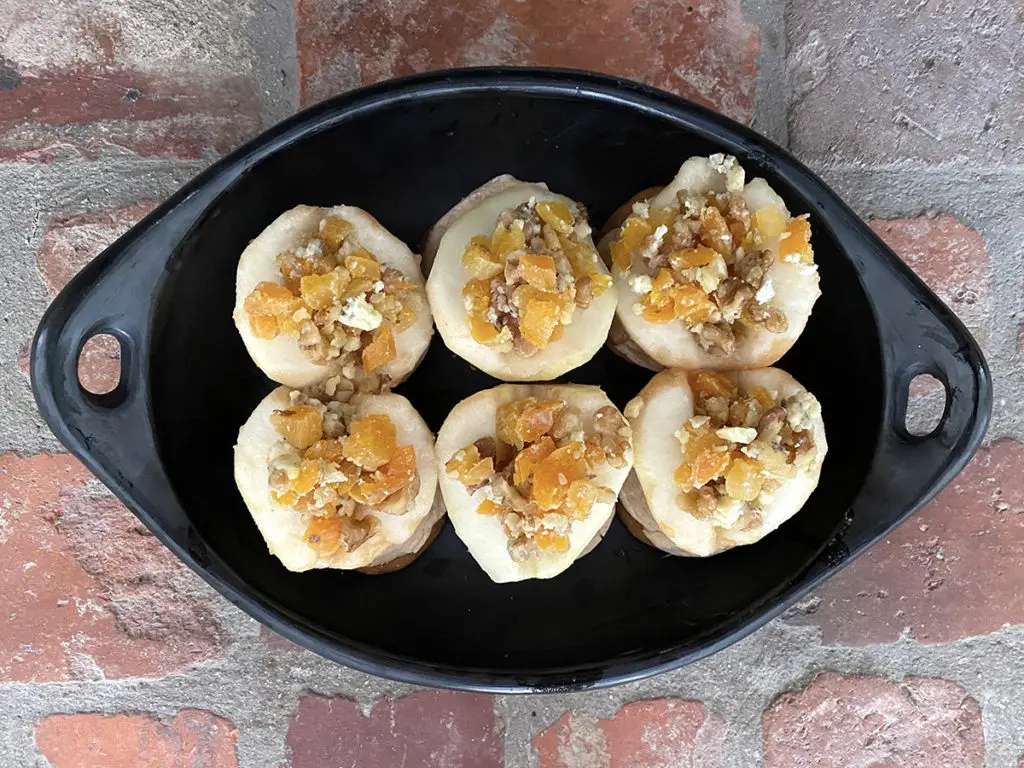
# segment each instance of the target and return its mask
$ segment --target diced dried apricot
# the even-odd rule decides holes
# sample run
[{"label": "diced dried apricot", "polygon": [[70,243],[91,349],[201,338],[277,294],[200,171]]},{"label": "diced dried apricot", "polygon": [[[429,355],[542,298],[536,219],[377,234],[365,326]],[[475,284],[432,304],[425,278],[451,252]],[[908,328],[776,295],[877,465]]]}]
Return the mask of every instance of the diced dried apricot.
[{"label": "diced dried apricot", "polygon": [[395,328],[400,334],[412,327],[417,317],[416,312],[407,306],[402,306],[397,315],[395,322]]},{"label": "diced dried apricot", "polygon": [[778,236],[782,233],[786,226],[785,215],[781,210],[774,205],[768,205],[756,210],[752,216],[752,224],[763,238],[769,238]]},{"label": "diced dried apricot", "polygon": [[557,201],[541,201],[536,204],[535,209],[540,219],[554,229],[557,234],[568,235],[574,230],[574,219],[567,206]]},{"label": "diced dried apricot", "polygon": [[564,503],[564,508],[576,519],[584,519],[591,509],[596,499],[597,493],[596,485],[592,481],[585,479],[581,479],[572,482],[568,489]]},{"label": "diced dried apricot", "polygon": [[688,424],[684,427],[689,436],[683,451],[683,462],[676,470],[674,478],[683,490],[688,490],[701,487],[720,477],[727,470],[731,458],[727,450],[728,443],[719,437],[710,429],[706,427],[695,428]]},{"label": "diced dried apricot", "polygon": [[320,459],[337,463],[343,460],[342,445],[340,441],[333,439],[321,439],[311,445],[304,453],[304,458],[316,459]]},{"label": "diced dried apricot", "polygon": [[600,437],[596,435],[589,435],[585,441],[585,461],[592,472],[596,472],[598,466],[606,460],[606,455],[601,443]]},{"label": "diced dried apricot", "polygon": [[297,476],[290,484],[290,489],[298,495],[304,495],[313,491],[320,479],[321,475],[321,462],[316,459],[310,459],[304,458],[301,462],[299,472]]},{"label": "diced dried apricot", "polygon": [[478,448],[473,444],[456,452],[445,464],[445,472],[468,487],[476,486],[486,481],[494,472],[493,457],[481,457]]},{"label": "diced dried apricot", "polygon": [[322,418],[319,412],[315,407],[308,405],[297,405],[281,410],[275,410],[270,417],[271,424],[276,430],[289,444],[301,450],[305,449],[317,442],[323,436]]},{"label": "diced dried apricot", "polygon": [[566,405],[564,401],[555,399],[538,400],[534,398],[528,398],[523,406],[518,412],[515,428],[515,432],[519,439],[525,443],[534,442],[552,430],[555,418]]},{"label": "diced dried apricot", "polygon": [[540,300],[533,299],[526,302],[523,308],[519,328],[520,332],[525,339],[539,349],[545,348],[549,343],[559,321],[560,313],[560,304],[554,301]]},{"label": "diced dried apricot", "polygon": [[337,552],[341,544],[342,519],[335,515],[330,516],[318,516],[311,519],[306,529],[304,536],[307,543],[321,556],[328,556]]},{"label": "diced dried apricot", "polygon": [[280,493],[276,491],[271,491],[271,496],[274,501],[286,506],[293,506],[298,500],[298,495],[292,491],[287,491],[283,493]]},{"label": "diced dried apricot", "polygon": [[397,354],[394,336],[391,323],[383,323],[375,332],[372,340],[362,351],[361,356],[363,368],[367,372],[372,372],[397,358]]},{"label": "diced dried apricot", "polygon": [[309,308],[313,310],[326,309],[341,298],[347,286],[349,281],[340,270],[333,270],[325,274],[303,276],[300,280],[300,289],[302,298]]},{"label": "diced dried apricot", "polygon": [[[277,328],[279,319],[289,317],[302,305],[299,299],[287,287],[268,281],[263,281],[258,284],[245,299],[243,305],[255,333],[257,329],[252,321],[257,318],[259,333],[269,333],[271,326],[269,321],[263,318],[274,318],[275,322],[273,327]],[[261,336],[261,338],[273,338],[273,336]]]},{"label": "diced dried apricot", "polygon": [[542,510],[552,510],[558,508],[564,501],[570,485],[577,480],[584,479],[586,475],[585,449],[583,443],[573,442],[555,450],[539,463],[534,469],[531,498]]},{"label": "diced dried apricot", "polygon": [[654,228],[647,219],[636,216],[630,216],[623,224],[618,237],[611,245],[611,251],[614,264],[624,271],[630,268],[632,254],[643,242],[645,238],[653,232]]},{"label": "diced dried apricot", "polygon": [[669,256],[669,262],[673,269],[680,270],[706,266],[714,262],[717,255],[715,250],[705,246],[700,246],[690,249],[673,251]]},{"label": "diced dried apricot", "polygon": [[383,469],[386,475],[390,492],[394,492],[411,483],[415,475],[416,467],[416,457],[414,445],[406,445],[398,448],[392,455],[390,460]]},{"label": "diced dried apricot", "polygon": [[612,286],[612,279],[610,275],[599,273],[595,273],[590,275],[592,283],[591,284],[591,289],[594,297],[600,297]]},{"label": "diced dried apricot", "polygon": [[479,343],[486,344],[492,343],[498,339],[501,331],[488,321],[474,315],[469,317],[470,329],[473,339]]},{"label": "diced dried apricot", "polygon": [[507,226],[499,222],[491,238],[491,251],[500,257],[504,257],[513,252],[524,249],[526,244],[524,232],[522,226],[514,224]]},{"label": "diced dried apricot", "polygon": [[530,400],[527,398],[504,403],[496,408],[495,417],[496,436],[498,440],[506,444],[521,447],[523,443],[516,431],[517,422],[520,414]]},{"label": "diced dried apricot", "polygon": [[320,222],[319,229],[319,237],[331,251],[337,251],[353,228],[352,224],[345,220],[337,216],[327,216]]},{"label": "diced dried apricot", "polygon": [[770,393],[765,387],[760,386],[750,387],[747,392],[748,396],[754,397],[762,407],[765,410],[773,408],[776,404]]},{"label": "diced dried apricot", "polygon": [[502,512],[504,508],[499,504],[489,499],[484,499],[478,506],[476,510],[477,513],[483,515],[496,515]]},{"label": "diced dried apricot", "polygon": [[352,499],[358,503],[367,505],[371,507],[377,507],[385,501],[390,494],[385,478],[375,477],[381,473],[374,473],[374,476],[362,476],[349,492]]},{"label": "diced dried apricot", "polygon": [[344,265],[353,279],[365,279],[371,281],[376,281],[380,279],[381,275],[380,265],[372,253],[362,247],[345,257],[344,261]]},{"label": "diced dried apricot", "polygon": [[742,501],[754,501],[760,493],[765,479],[761,471],[761,466],[757,461],[739,456],[733,459],[725,476],[725,485],[727,494],[732,498]]},{"label": "diced dried apricot", "polygon": [[343,298],[348,298],[372,292],[375,281],[369,278],[359,277],[351,280],[346,287],[343,294]]},{"label": "diced dried apricot", "polygon": [[461,263],[474,279],[489,279],[499,274],[504,268],[501,258],[490,251],[488,246],[472,241],[466,248],[462,256]]},{"label": "diced dried apricot", "polygon": [[553,550],[559,553],[567,552],[570,546],[570,541],[568,537],[546,529],[541,529],[535,535],[534,540],[538,547],[545,550]]},{"label": "diced dried apricot", "polygon": [[811,231],[809,221],[803,216],[790,221],[784,231],[784,235],[780,241],[779,250],[779,258],[783,260],[791,260],[794,255],[802,263],[809,264],[813,263],[813,251],[810,245]]},{"label": "diced dried apricot", "polygon": [[671,290],[673,313],[676,318],[682,321],[688,326],[694,326],[708,321],[717,307],[696,283],[689,283],[674,286]]},{"label": "diced dried apricot", "polygon": [[700,370],[690,373],[688,377],[688,383],[695,394],[706,396],[722,396],[730,400],[735,399],[737,392],[736,387],[728,376],[716,372]]},{"label": "diced dried apricot", "polygon": [[557,274],[554,259],[550,256],[538,254],[526,254],[521,257],[519,262],[520,270],[523,278],[529,285],[542,291],[553,292],[557,290],[556,278]]},{"label": "diced dried apricot", "polygon": [[664,226],[671,231],[674,222],[678,217],[676,211],[670,207],[655,207],[649,209],[647,220],[653,230],[660,226]]},{"label": "diced dried apricot", "polygon": [[724,218],[720,211],[714,205],[706,205],[701,212],[699,238],[701,243],[713,249],[723,255],[731,254],[733,246],[732,235]]},{"label": "diced dried apricot", "polygon": [[514,459],[513,482],[516,486],[523,487],[526,482],[532,478],[533,471],[538,464],[555,450],[555,445],[553,440],[550,436],[544,435],[518,453]]},{"label": "diced dried apricot", "polygon": [[[675,319],[675,308],[673,303],[669,301],[659,304],[653,304],[649,299],[640,301],[643,308],[643,318],[649,322],[658,323],[668,323]],[[646,295],[643,299],[647,299]]]},{"label": "diced dried apricot", "polygon": [[477,315],[481,316],[485,315],[490,305],[490,299],[491,289],[489,281],[486,280],[474,279],[467,282],[462,291],[463,297],[469,299],[467,311],[470,315]]},{"label": "diced dried apricot", "polygon": [[389,461],[396,447],[396,428],[388,416],[381,414],[370,414],[355,421],[351,424],[348,435],[343,442],[343,456],[362,468],[372,471]]},{"label": "diced dried apricot", "polygon": [[648,295],[652,305],[657,306],[672,302],[672,296],[671,289],[677,285],[674,277],[670,269],[660,268],[652,283],[652,288]]},{"label": "diced dried apricot", "polygon": [[248,314],[250,326],[254,335],[258,338],[267,340],[275,338],[279,334],[280,330],[277,318],[272,315]]}]

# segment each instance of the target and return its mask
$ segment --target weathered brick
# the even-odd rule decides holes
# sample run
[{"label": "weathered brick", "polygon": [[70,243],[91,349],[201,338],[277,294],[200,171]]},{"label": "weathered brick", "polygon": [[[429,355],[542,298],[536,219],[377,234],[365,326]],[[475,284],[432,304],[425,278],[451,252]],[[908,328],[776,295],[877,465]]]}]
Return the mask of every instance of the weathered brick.
[{"label": "weathered brick", "polygon": [[609,73],[640,80],[710,105],[739,120],[752,120],[760,38],[756,27],[742,16],[739,0],[693,0],[688,3],[605,0],[589,3],[523,3],[512,0],[492,0],[433,3],[422,0],[398,0],[386,3],[337,3],[330,0],[296,0],[301,102],[306,105],[356,86],[406,74],[458,66],[485,65],[536,65],[572,67]]},{"label": "weathered brick", "polygon": [[296,644],[264,625],[260,626],[260,638],[267,648],[275,651],[284,652],[304,652],[303,648]]},{"label": "weathered brick", "polygon": [[984,739],[980,706],[961,687],[949,681],[926,678],[908,678],[900,683],[873,677],[843,676],[829,672],[820,675],[805,689],[783,695],[763,716],[763,732],[766,768],[868,768],[886,766],[902,768],[981,768],[984,764]]},{"label": "weathered brick", "polygon": [[[50,297],[56,296],[81,269],[153,209],[154,203],[143,202],[117,209],[72,216],[55,217],[51,220],[44,234],[37,257],[37,265]],[[102,334],[87,340],[79,359],[79,380],[87,390],[96,393],[104,393],[114,390],[120,376],[120,348],[113,336]],[[19,365],[27,375],[28,369],[27,343],[19,359]]]},{"label": "weathered brick", "polygon": [[787,16],[788,62],[793,94],[789,117],[791,146],[798,154],[816,161],[881,164],[907,159],[931,163],[966,159],[992,165],[1024,162],[1024,89],[1020,88],[1021,53],[1019,42],[1024,36],[1024,21],[1018,0],[996,0],[980,5],[972,0],[948,0],[942,3],[922,3],[915,0],[868,0],[856,3],[837,0],[811,3],[789,3]]},{"label": "weathered brick", "polygon": [[362,768],[394,768],[400,764],[405,768],[501,768],[503,764],[503,731],[494,716],[492,698],[486,695],[436,690],[423,690],[394,700],[386,699],[378,702],[368,716],[363,715],[358,705],[351,700],[308,695],[303,697],[288,732],[287,741],[291,753],[290,768],[322,768],[327,765],[350,765]]},{"label": "weathered brick", "polygon": [[0,31],[0,159],[49,161],[62,152],[75,152],[91,158],[109,147],[120,147],[145,156],[199,157],[205,150],[224,153],[258,130],[259,103],[251,63],[253,55],[247,35],[252,3],[223,0],[184,0],[178,3],[133,5],[111,0],[7,0]]},{"label": "weathered brick", "polygon": [[818,625],[826,643],[856,646],[893,641],[906,634],[923,643],[941,643],[992,632],[1007,624],[1024,624],[1024,594],[1019,588],[1024,566],[1024,447],[1012,440],[1002,440],[980,450],[964,471],[929,505],[818,590],[805,612],[789,618],[795,623]]},{"label": "weathered brick", "polygon": [[97,488],[88,471],[68,455],[38,455],[23,457],[7,454],[0,456],[0,617],[0,681],[55,681],[165,675],[217,655],[224,644],[206,592],[197,591],[198,580],[117,501]]},{"label": "weathered brick", "polygon": [[567,712],[553,725],[534,738],[532,744],[538,755],[540,768],[695,768],[712,768],[718,764],[725,728],[719,718],[709,713],[701,703],[676,699],[661,699],[634,702],[624,706],[610,719],[600,719]]},{"label": "weathered brick", "polygon": [[870,226],[958,316],[981,343],[987,342],[991,312],[991,264],[988,252],[980,234],[949,214],[939,216],[870,221]]},{"label": "weathered brick", "polygon": [[36,742],[39,750],[53,768],[234,768],[237,764],[235,744],[238,732],[230,722],[207,711],[188,709],[179,711],[170,721],[162,721],[153,716],[134,714],[93,714],[53,715],[42,720],[36,727]]}]

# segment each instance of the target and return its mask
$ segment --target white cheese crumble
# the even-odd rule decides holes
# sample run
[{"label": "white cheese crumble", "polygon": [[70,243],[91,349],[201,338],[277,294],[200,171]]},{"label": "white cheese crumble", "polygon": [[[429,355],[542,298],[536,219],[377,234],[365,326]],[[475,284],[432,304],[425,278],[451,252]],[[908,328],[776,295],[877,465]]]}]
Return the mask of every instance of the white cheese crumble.
[{"label": "white cheese crumble", "polygon": [[633,292],[642,295],[650,292],[653,286],[651,277],[643,274],[632,275],[628,278],[628,282]]},{"label": "white cheese crumble", "polygon": [[705,415],[695,415],[689,419],[689,425],[695,429],[700,429],[707,425],[710,421],[710,417]]},{"label": "white cheese crumble", "polygon": [[821,407],[815,397],[805,390],[786,399],[784,405],[787,415],[787,422],[792,430],[796,432],[802,431],[812,428],[814,421],[821,415]]},{"label": "white cheese crumble", "polygon": [[382,324],[383,316],[367,302],[365,295],[361,294],[346,300],[340,319],[341,324],[364,331],[374,330]]},{"label": "white cheese crumble", "polygon": [[741,427],[724,427],[716,430],[716,435],[725,440],[746,445],[752,442],[757,436],[757,431],[755,428]]},{"label": "white cheese crumble", "polygon": [[296,254],[299,258],[308,259],[318,257],[322,254],[322,242],[318,239],[312,238],[303,249]]},{"label": "white cheese crumble", "polygon": [[635,316],[642,316],[644,312],[643,306],[639,303],[635,303],[632,307],[632,310]]},{"label": "white cheese crumble", "polygon": [[763,304],[771,300],[776,294],[771,278],[766,278],[762,285],[756,293],[755,296],[756,301]]},{"label": "white cheese crumble", "polygon": [[635,202],[632,207],[632,212],[633,214],[642,218],[646,218],[649,216],[650,208],[649,203],[645,202]]},{"label": "white cheese crumble", "polygon": [[720,500],[718,507],[711,517],[711,521],[716,527],[727,528],[731,527],[736,523],[743,513],[745,506],[744,502],[727,497]]}]

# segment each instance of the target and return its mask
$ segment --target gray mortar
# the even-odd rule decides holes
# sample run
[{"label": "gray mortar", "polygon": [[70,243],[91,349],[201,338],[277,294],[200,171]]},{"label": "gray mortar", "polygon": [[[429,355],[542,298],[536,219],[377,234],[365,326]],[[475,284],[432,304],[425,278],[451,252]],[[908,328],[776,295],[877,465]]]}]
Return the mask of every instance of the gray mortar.
[{"label": "gray mortar", "polygon": [[759,72],[755,92],[755,116],[751,127],[784,147],[788,146],[787,93],[785,14],[785,0],[740,0],[741,11],[746,18],[758,25],[760,36]]}]

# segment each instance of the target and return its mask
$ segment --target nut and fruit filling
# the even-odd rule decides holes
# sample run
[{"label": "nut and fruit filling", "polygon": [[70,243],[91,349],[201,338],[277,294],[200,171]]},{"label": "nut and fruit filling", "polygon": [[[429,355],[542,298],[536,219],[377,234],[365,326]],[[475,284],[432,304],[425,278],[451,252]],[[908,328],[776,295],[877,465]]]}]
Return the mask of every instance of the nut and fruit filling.
[{"label": "nut and fruit filling", "polygon": [[491,237],[479,236],[473,237],[462,255],[462,263],[471,277],[462,292],[472,336],[478,342],[529,357],[563,336],[565,327],[572,323],[576,308],[585,309],[611,286],[611,278],[600,270],[598,252],[586,241],[591,232],[582,205],[576,215],[561,202],[531,200],[501,214]]},{"label": "nut and fruit filling", "polygon": [[381,264],[371,251],[361,246],[351,224],[339,216],[327,216],[319,222],[318,231],[300,247],[277,254],[277,264],[285,284],[263,281],[245,298],[244,306],[253,332],[258,338],[272,339],[283,333],[297,337],[301,351],[313,363],[336,367],[345,377],[360,382],[360,391],[374,391],[380,383],[379,368],[396,359],[395,335],[409,328],[416,319],[416,313],[404,302],[415,286],[398,270]]},{"label": "nut and fruit filling", "polygon": [[584,429],[584,420],[579,410],[562,400],[529,397],[501,405],[495,415],[496,438],[486,437],[457,451],[445,464],[445,474],[466,486],[471,493],[483,488],[485,496],[476,509],[478,514],[498,516],[507,537],[509,554],[515,562],[522,562],[545,550],[562,553],[569,549],[572,523],[586,519],[595,503],[613,503],[617,495],[610,488],[600,485],[595,479],[603,463],[615,468],[624,468],[630,444],[630,427],[614,407],[603,407],[595,413],[589,431]]},{"label": "nut and fruit filling", "polygon": [[772,204],[750,211],[744,195],[744,171],[733,156],[711,155],[713,168],[726,176],[727,192],[703,194],[681,189],[672,205],[657,207],[637,202],[610,248],[614,267],[620,269],[637,298],[632,311],[652,323],[682,322],[707,353],[722,357],[732,354],[745,329],[763,329],[774,334],[787,331],[790,320],[772,301],[777,293],[767,273],[777,258],[768,248],[769,239],[779,238],[778,259],[797,265],[801,272],[809,274],[816,270],[810,240],[810,226],[806,215],[787,221],[784,213]]},{"label": "nut and fruit filling", "polygon": [[760,385],[740,390],[727,376],[698,370],[688,376],[694,396],[694,415],[675,433],[681,445],[682,461],[675,472],[674,479],[679,489],[677,506],[699,519],[710,520],[717,526],[745,530],[760,524],[763,509],[773,502],[773,492],[813,462],[816,455],[814,423],[821,413],[818,401],[805,390],[784,398]]},{"label": "nut and fruit filling", "polygon": [[293,390],[290,407],[272,412],[271,423],[282,439],[275,446],[268,463],[270,494],[275,501],[292,509],[306,522],[305,541],[321,556],[329,556],[339,551],[352,552],[365,542],[379,527],[375,513],[405,515],[418,491],[415,448],[411,445],[398,446],[396,427],[387,415],[373,414],[355,419],[351,405],[339,399],[324,402]]}]

